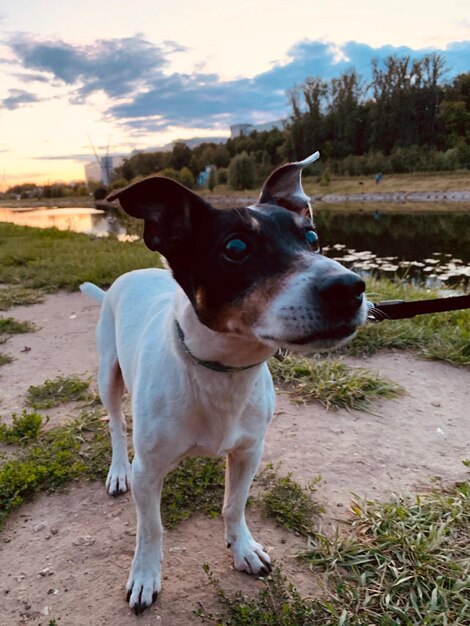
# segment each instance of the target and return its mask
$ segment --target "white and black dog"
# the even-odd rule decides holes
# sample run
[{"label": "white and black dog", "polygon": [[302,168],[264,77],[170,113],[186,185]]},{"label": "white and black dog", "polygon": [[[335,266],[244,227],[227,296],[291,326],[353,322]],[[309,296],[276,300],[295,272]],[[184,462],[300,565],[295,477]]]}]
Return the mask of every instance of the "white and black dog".
[{"label": "white and black dog", "polygon": [[[144,240],[147,246],[165,256],[172,271],[156,269],[137,270],[119,277],[106,294],[90,282],[81,286],[82,291],[103,303],[96,334],[99,351],[99,393],[109,414],[112,443],[112,461],[106,484],[109,494],[116,495],[131,489],[137,510],[137,545],[127,586],[129,604],[137,614],[153,603],[161,587],[162,535],[160,500],[164,476],[188,455],[224,455],[227,460],[223,513],[226,541],[233,554],[235,568],[257,576],[270,572],[270,557],[251,535],[245,520],[245,504],[263,452],[265,434],[274,411],[275,393],[266,361],[281,347],[306,354],[338,346],[351,338],[366,319],[365,285],[361,278],[338,263],[321,255],[311,216],[310,202],[301,185],[301,170],[319,157],[317,152],[306,160],[281,166],[269,176],[255,205],[218,211],[192,191],[164,177],[147,178],[111,195],[109,200],[118,199],[126,213],[145,220]],[[125,419],[120,405],[126,388],[132,396],[134,458],[131,466],[128,459]]]}]

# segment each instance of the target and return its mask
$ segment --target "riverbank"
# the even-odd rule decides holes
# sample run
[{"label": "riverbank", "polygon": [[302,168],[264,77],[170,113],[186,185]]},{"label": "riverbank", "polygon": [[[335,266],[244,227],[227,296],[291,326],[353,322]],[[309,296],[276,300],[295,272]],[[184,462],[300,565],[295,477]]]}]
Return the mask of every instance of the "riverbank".
[{"label": "riverbank", "polygon": [[[378,185],[373,177],[332,177],[328,185],[321,185],[315,176],[304,176],[303,182],[305,190],[311,196],[318,207],[333,210],[375,210],[375,204],[380,203],[380,211],[413,211],[454,212],[470,211],[470,173],[466,170],[458,172],[398,174],[384,176]],[[107,202],[96,202],[91,195],[86,196],[40,199],[0,200],[0,207],[17,208],[34,208],[38,207],[53,208],[90,207],[108,208]],[[195,190],[213,204],[221,208],[228,206],[250,204],[257,200],[258,190],[233,191],[226,185],[218,185],[212,193],[205,189]]]}]

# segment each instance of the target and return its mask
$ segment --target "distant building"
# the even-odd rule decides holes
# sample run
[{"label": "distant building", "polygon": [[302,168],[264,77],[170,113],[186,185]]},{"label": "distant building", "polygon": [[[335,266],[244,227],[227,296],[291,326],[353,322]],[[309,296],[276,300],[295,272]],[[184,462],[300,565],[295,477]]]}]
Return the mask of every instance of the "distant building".
[{"label": "distant building", "polygon": [[123,163],[123,157],[119,156],[106,156],[100,158],[98,163],[97,160],[86,163],[84,167],[86,183],[100,183],[106,187],[109,185],[113,170]]},{"label": "distant building", "polygon": [[283,130],[285,126],[286,122],[285,120],[278,120],[260,124],[252,124],[246,123],[231,125],[230,127],[231,135],[231,139],[233,139],[242,136],[246,136],[255,131],[260,132],[268,131],[276,129]]}]

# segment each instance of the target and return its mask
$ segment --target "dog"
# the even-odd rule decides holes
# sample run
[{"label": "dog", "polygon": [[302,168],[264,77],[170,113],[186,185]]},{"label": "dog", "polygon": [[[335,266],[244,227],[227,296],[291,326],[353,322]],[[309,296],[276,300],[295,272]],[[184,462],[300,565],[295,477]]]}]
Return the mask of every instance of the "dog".
[{"label": "dog", "polygon": [[[361,278],[335,261],[322,255],[312,220],[310,202],[300,183],[302,170],[318,158],[318,152],[304,160],[279,167],[266,179],[256,205],[218,211],[194,192],[167,178],[152,176],[111,194],[107,200],[118,199],[125,213],[144,220],[144,240],[148,248],[164,256],[171,270],[153,269],[136,270],[119,277],[106,293],[91,283],[84,283],[80,290],[102,303],[96,334],[99,353],[99,395],[109,414],[113,456],[105,487],[113,497],[131,488],[137,511],[137,542],[127,587],[128,604],[138,614],[151,605],[160,591],[163,531],[160,514],[160,499],[164,476],[189,455],[226,456],[226,479],[223,512],[226,545],[232,550],[235,569],[260,577],[270,572],[270,556],[251,535],[244,516],[249,490],[262,456],[266,431],[274,413],[275,392],[266,361],[280,348],[307,354],[345,344],[366,321],[365,285]],[[134,456],[131,468],[128,457],[125,419],[120,405],[126,388],[132,399]]]}]

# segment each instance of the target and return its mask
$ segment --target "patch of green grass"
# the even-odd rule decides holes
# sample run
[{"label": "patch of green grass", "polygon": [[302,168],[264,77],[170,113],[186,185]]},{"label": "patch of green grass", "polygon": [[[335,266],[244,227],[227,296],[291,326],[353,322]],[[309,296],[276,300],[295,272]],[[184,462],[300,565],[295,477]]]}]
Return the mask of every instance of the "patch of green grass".
[{"label": "patch of green grass", "polygon": [[40,229],[0,223],[0,283],[20,285],[24,288],[54,292],[60,289],[76,290],[83,281],[90,281],[102,286],[110,285],[117,277],[133,269],[160,266],[160,257],[148,250],[142,242],[124,243],[112,238],[97,238],[86,235],[51,229]]},{"label": "patch of green grass", "polygon": [[13,414],[12,419],[12,425],[0,424],[0,441],[11,444],[24,444],[29,442],[38,438],[40,429],[43,424],[43,416],[36,412],[28,412],[24,409],[21,415]]},{"label": "patch of green grass", "polygon": [[311,496],[316,490],[317,478],[304,488],[292,479],[292,474],[290,473],[283,477],[278,477],[273,472],[270,477],[272,484],[262,497],[261,502],[267,516],[272,518],[280,525],[292,531],[305,536],[313,533],[313,519],[322,512],[322,507],[312,500]]},{"label": "patch of green grass", "polygon": [[289,584],[278,568],[274,567],[272,573],[261,581],[263,586],[262,590],[254,597],[248,597],[239,591],[232,595],[226,592],[221,585],[219,580],[213,575],[208,565],[206,563],[203,567],[222,607],[222,612],[217,614],[207,611],[202,605],[193,612],[204,623],[214,624],[218,626],[321,626],[328,624],[317,619],[317,613],[312,602],[301,597],[293,585]]},{"label": "patch of green grass", "polygon": [[[43,432],[39,429],[42,423],[40,414],[26,412],[14,418],[12,427],[1,427],[0,439],[8,443],[20,443],[25,444],[17,455],[0,463],[0,526],[7,515],[40,492],[56,490],[75,480],[83,479],[104,481],[107,475],[111,458],[111,445],[107,424],[101,420],[102,409],[83,410],[80,416],[66,425]],[[213,517],[220,512],[223,496],[224,466],[223,459],[189,458],[165,478],[162,499],[162,516],[166,526],[172,528],[199,510]]]},{"label": "patch of green grass", "polygon": [[89,465],[88,461],[93,449],[93,439],[98,429],[102,431],[102,425],[98,421],[97,414],[83,414],[79,419],[75,420],[69,425],[51,430],[40,435],[37,441],[32,445],[26,446],[21,454],[16,458],[9,459],[0,465],[0,525],[8,514],[19,507],[22,503],[41,491],[57,489],[69,482],[80,477],[96,478],[96,467]]},{"label": "patch of green grass", "polygon": [[72,401],[84,401],[90,399],[89,386],[90,382],[82,380],[77,376],[69,376],[65,377],[59,376],[53,379],[47,379],[42,385],[36,386],[30,386],[27,391],[26,404],[35,409],[44,409],[51,408],[60,404]]},{"label": "patch of green grass", "polygon": [[[14,284],[15,285],[2,285],[0,288],[0,310],[7,310],[15,306],[26,305],[30,305],[42,302],[44,299],[44,294],[41,290],[29,288]],[[7,279],[3,276],[2,280],[7,283]],[[0,233],[1,231],[1,225],[0,223]]]},{"label": "patch of green grass", "polygon": [[174,528],[178,522],[188,518],[196,512],[202,512],[212,517],[218,516],[221,510],[224,490],[224,459],[216,458],[195,457],[187,459],[183,462],[165,478],[162,496],[162,518],[166,528]]},{"label": "patch of green grass", "polygon": [[468,543],[470,527],[470,483],[466,482],[449,491],[442,490],[419,496],[412,500],[397,497],[390,503],[369,502],[364,507],[356,503],[352,508],[356,518],[352,521],[350,533],[345,537],[337,536],[332,540],[320,534],[311,539],[309,549],[303,556],[314,572],[323,571],[330,591],[327,600],[322,602],[324,608],[334,607],[336,614],[341,607],[343,624],[421,625],[438,626],[445,624],[463,625],[468,623],[470,612],[470,556]]},{"label": "patch of green grass", "polygon": [[375,399],[379,397],[391,398],[399,396],[402,392],[401,387],[395,383],[379,376],[363,368],[350,367],[340,361],[327,359],[323,360],[316,358],[309,359],[298,357],[287,357],[282,363],[272,359],[269,364],[274,381],[278,384],[286,384],[292,398],[305,402],[318,401],[327,408],[342,408],[361,409],[365,408]]},{"label": "patch of green grass", "polygon": [[0,366],[10,363],[14,360],[13,359],[11,356],[1,353],[0,354]]},{"label": "patch of green grass", "polygon": [[5,336],[30,332],[33,332],[37,329],[33,323],[26,321],[19,321],[14,318],[10,317],[5,318],[1,317],[0,320],[0,343],[4,342],[7,338]]},{"label": "patch of green grass", "polygon": [[[386,321],[376,324],[372,323],[361,329],[354,340],[347,347],[347,353],[354,355],[370,355],[381,349],[391,348],[415,351],[422,356],[431,359],[447,361],[455,365],[470,366],[470,309],[451,312],[417,316],[411,319]],[[373,301],[392,299],[416,300],[439,297],[438,293],[416,288],[391,281],[383,280],[378,281],[370,280],[368,284],[368,298]]]},{"label": "patch of green grass", "polygon": [[[448,491],[440,489],[411,500],[396,498],[390,503],[368,503],[366,507],[354,504],[355,519],[351,521],[349,532],[331,539],[319,534],[310,539],[309,548],[302,556],[316,577],[311,597],[302,597],[276,566],[270,576],[262,580],[262,590],[254,597],[225,591],[206,565],[205,570],[221,604],[221,613],[210,613],[201,606],[194,612],[203,622],[224,626],[367,626],[467,626],[470,612],[470,561],[468,547],[470,523],[470,483],[463,483]],[[318,576],[323,578],[324,593],[318,594]]]}]

